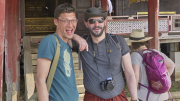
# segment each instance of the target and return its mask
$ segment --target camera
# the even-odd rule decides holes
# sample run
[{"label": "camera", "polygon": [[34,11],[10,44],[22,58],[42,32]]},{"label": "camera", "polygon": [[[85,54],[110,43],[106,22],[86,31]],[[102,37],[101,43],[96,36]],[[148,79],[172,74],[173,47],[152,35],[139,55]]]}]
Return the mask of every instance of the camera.
[{"label": "camera", "polygon": [[106,81],[102,81],[100,84],[102,92],[103,91],[108,90],[110,90],[108,91],[113,90],[114,86],[114,82],[110,76],[109,79],[108,77]]}]

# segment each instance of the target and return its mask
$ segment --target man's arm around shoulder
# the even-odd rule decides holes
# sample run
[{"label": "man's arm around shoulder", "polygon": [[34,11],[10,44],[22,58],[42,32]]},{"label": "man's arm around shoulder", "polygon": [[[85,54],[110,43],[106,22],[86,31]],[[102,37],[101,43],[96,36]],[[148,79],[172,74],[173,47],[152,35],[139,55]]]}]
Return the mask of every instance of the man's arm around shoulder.
[{"label": "man's arm around shoulder", "polygon": [[49,101],[49,97],[46,83],[46,79],[48,75],[51,63],[51,60],[44,58],[38,58],[37,61],[37,74],[36,83],[35,81],[36,85],[38,98],[39,101]]},{"label": "man's arm around shoulder", "polygon": [[[83,38],[76,34],[74,34],[72,40],[74,40],[79,46],[79,50],[82,51],[85,49],[87,52],[88,50],[88,45],[85,39],[83,39]],[[72,41],[70,40],[68,40],[68,44],[69,44],[71,48],[73,48]]]}]

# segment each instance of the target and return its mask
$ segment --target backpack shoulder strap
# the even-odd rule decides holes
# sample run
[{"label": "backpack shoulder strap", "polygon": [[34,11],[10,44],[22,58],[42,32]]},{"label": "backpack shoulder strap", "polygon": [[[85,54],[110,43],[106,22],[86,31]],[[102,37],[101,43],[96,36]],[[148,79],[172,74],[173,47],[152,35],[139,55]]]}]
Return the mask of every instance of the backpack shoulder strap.
[{"label": "backpack shoulder strap", "polygon": [[141,50],[134,51],[138,53],[143,57],[143,52],[145,51],[149,51],[156,52],[152,49],[148,48],[147,49]]},{"label": "backpack shoulder strap", "polygon": [[121,46],[119,40],[118,40],[116,35],[110,34],[110,35],[116,44],[117,48],[121,51]]},{"label": "backpack shoulder strap", "polygon": [[143,57],[143,50],[136,50],[138,51],[134,51],[138,53]]},{"label": "backpack shoulder strap", "polygon": [[[116,35],[110,34],[110,35],[115,43],[116,43],[116,47],[120,50],[122,56],[121,46],[119,41]],[[125,71],[124,66],[122,60],[121,58],[122,70]]]},{"label": "backpack shoulder strap", "polygon": [[89,34],[84,34],[82,37],[86,40],[88,38]]},{"label": "backpack shoulder strap", "polygon": [[55,37],[57,45],[56,52],[51,66],[48,77],[47,78],[47,85],[48,93],[50,90],[51,86],[54,76],[57,66],[60,54],[60,50],[61,44],[60,46],[59,41],[55,35],[52,35]]}]

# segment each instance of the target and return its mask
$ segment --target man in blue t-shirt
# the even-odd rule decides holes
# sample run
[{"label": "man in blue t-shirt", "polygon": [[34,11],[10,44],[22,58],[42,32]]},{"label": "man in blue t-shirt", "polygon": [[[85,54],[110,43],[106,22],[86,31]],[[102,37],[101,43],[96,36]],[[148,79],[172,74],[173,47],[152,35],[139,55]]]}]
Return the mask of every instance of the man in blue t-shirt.
[{"label": "man in blue t-shirt", "polygon": [[49,35],[42,39],[42,40],[39,45],[38,49],[37,64],[37,74],[36,83],[38,98],[39,101],[78,101],[79,94],[78,94],[75,77],[72,57],[71,48],[67,42],[68,40],[72,38],[77,25],[77,21],[75,13],[75,9],[72,5],[68,4],[62,4],[58,6],[57,6],[54,12],[54,23],[56,26],[56,32],[52,35],[55,35],[58,39],[61,46],[60,49],[60,55],[56,70],[54,76],[50,90],[49,95],[48,92],[46,82],[47,77],[50,69],[51,64],[55,54],[57,45],[55,37],[51,35]]}]

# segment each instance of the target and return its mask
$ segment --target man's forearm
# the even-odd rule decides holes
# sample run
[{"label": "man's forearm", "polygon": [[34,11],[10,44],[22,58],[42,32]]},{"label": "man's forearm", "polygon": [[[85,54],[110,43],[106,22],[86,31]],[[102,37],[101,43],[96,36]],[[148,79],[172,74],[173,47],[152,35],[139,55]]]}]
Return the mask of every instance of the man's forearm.
[{"label": "man's forearm", "polygon": [[49,101],[49,97],[47,89],[46,82],[38,81],[36,81],[36,85],[38,98],[38,101]]},{"label": "man's forearm", "polygon": [[137,87],[136,83],[137,85],[136,81],[135,76],[131,74],[132,75],[126,75],[126,80],[129,91],[131,98],[131,100],[137,100],[138,99],[137,94]]},{"label": "man's forearm", "polygon": [[[84,50],[88,51],[88,45],[85,39],[76,34],[74,34],[72,40],[74,40],[79,46],[79,51],[83,51]],[[71,41],[67,41],[71,43],[70,45],[72,45],[71,48],[73,48],[72,41],[70,42]]]}]

